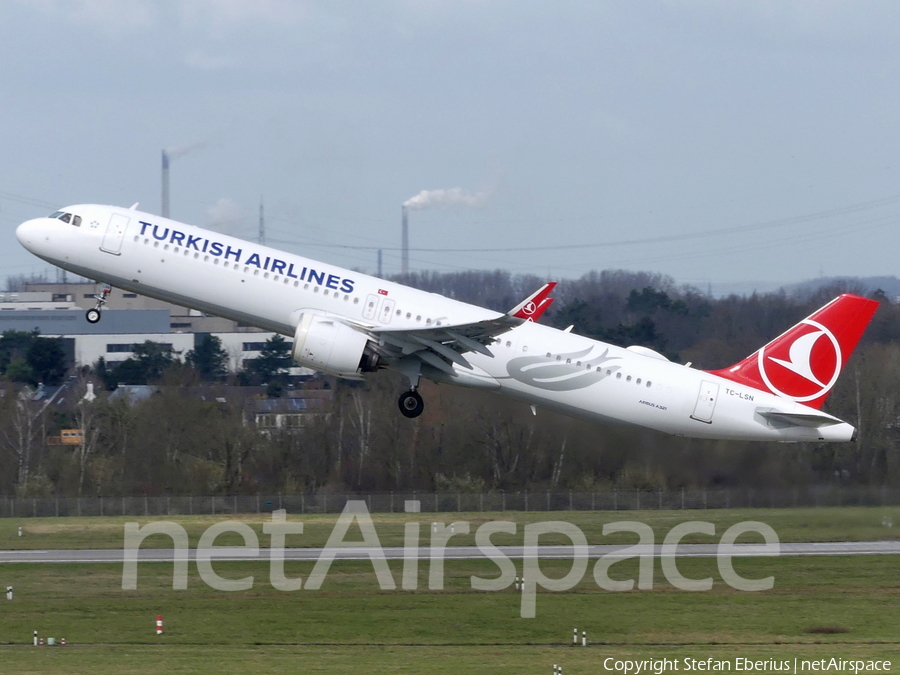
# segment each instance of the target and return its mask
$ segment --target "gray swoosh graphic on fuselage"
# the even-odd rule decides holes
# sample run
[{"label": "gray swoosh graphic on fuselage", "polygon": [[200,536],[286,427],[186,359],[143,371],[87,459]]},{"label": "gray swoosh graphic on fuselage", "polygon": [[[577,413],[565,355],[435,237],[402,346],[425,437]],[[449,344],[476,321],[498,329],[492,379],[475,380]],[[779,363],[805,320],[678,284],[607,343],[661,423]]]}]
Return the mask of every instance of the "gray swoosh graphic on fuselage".
[{"label": "gray swoosh graphic on fuselage", "polygon": [[[530,356],[511,359],[507,364],[507,371],[510,377],[524,384],[549,391],[570,391],[588,387],[607,377],[607,369],[611,372],[618,370],[621,366],[606,366],[609,362],[621,358],[608,356],[608,349],[598,356],[591,358],[587,357],[595,347],[591,346],[585,350],[557,355],[560,360],[547,360],[547,356]],[[564,360],[580,360],[585,363],[580,366]]]}]

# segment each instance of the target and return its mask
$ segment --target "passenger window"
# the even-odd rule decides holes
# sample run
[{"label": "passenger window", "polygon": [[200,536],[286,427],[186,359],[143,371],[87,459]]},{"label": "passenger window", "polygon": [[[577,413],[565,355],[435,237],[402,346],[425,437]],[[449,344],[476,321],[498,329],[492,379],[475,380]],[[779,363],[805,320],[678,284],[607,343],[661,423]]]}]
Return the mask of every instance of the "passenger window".
[{"label": "passenger window", "polygon": [[622,375],[621,372],[617,372],[616,375],[616,379],[621,379]]},{"label": "passenger window", "polygon": [[630,375],[626,377],[626,381],[629,382],[632,380],[632,375],[631,377]]},{"label": "passenger window", "polygon": [[649,388],[651,387],[651,381],[647,381],[646,383],[646,387]]},{"label": "passenger window", "polygon": [[636,383],[638,385],[640,385],[642,380],[640,379],[642,378],[637,378]]}]

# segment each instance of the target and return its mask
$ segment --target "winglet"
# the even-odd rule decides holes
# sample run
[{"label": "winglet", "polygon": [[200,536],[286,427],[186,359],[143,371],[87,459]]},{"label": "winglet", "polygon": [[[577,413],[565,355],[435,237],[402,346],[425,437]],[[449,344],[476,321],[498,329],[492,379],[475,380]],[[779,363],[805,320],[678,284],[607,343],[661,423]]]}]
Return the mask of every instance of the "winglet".
[{"label": "winglet", "polygon": [[552,303],[554,299],[549,297],[558,282],[548,282],[507,313],[509,316],[535,322],[546,310]]}]

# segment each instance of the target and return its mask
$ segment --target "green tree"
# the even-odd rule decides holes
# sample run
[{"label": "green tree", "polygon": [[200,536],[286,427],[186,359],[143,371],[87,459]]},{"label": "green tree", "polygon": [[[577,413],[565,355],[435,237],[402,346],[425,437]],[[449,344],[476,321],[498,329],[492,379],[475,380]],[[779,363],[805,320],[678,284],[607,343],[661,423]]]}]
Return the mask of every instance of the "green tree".
[{"label": "green tree", "polygon": [[55,386],[61,383],[67,371],[66,357],[60,338],[47,338],[34,336],[31,341],[26,354],[26,359],[33,372],[35,380],[50,386]]},{"label": "green tree", "polygon": [[227,373],[228,356],[222,346],[221,340],[215,336],[206,334],[195,348],[187,353],[186,358],[187,364],[197,370],[202,380],[210,381],[224,378]]},{"label": "green tree", "polygon": [[267,395],[274,397],[280,396],[286,381],[287,370],[292,366],[291,351],[291,346],[281,335],[273,335],[265,344],[258,357],[247,364],[242,379],[245,384],[264,384],[268,387]]},{"label": "green tree", "polygon": [[115,365],[98,362],[97,367],[99,375],[103,378],[107,388],[113,389],[120,384],[130,384],[134,385],[147,384],[160,378],[165,370],[177,362],[176,358],[171,345],[149,341],[134,346],[133,356]]},{"label": "green tree", "polygon": [[37,331],[30,332],[10,330],[4,331],[0,337],[0,369],[5,373],[11,362],[17,358],[24,358],[27,353],[33,339],[39,335]]},{"label": "green tree", "polygon": [[8,379],[14,382],[27,383],[32,384],[36,383],[35,374],[33,369],[29,364],[26,358],[22,357],[16,357],[9,363],[5,374]]}]

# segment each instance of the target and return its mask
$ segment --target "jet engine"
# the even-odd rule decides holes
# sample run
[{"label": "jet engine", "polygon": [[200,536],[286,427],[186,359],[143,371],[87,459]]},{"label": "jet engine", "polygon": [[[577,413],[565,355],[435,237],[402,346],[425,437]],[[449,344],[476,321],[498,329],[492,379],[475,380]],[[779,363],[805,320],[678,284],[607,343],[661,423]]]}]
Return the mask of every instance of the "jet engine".
[{"label": "jet engine", "polygon": [[374,371],[378,366],[378,355],[370,348],[369,337],[335,318],[309,313],[302,313],[296,330],[292,354],[292,359],[299,364],[323,372],[345,378],[361,379],[362,373]]}]

